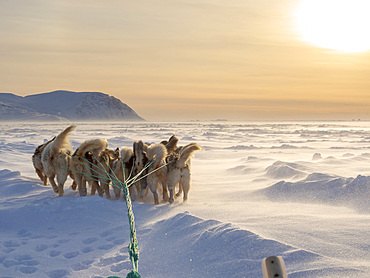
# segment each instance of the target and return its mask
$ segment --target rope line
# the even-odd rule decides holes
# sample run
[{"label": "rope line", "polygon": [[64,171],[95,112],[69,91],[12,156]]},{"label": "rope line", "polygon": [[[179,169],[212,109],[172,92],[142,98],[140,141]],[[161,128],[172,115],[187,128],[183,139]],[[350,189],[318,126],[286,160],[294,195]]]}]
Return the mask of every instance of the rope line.
[{"label": "rope line", "polygon": [[[111,174],[107,171],[102,163],[93,155],[96,161],[100,164],[101,168],[83,157],[78,155],[77,156],[83,159],[87,164],[79,160],[75,156],[68,154],[71,158],[76,160],[90,169],[93,173],[89,174],[74,170],[53,166],[53,167],[77,173],[89,178],[90,179],[105,184],[109,184],[111,181],[111,185],[123,191],[126,198],[126,205],[130,228],[130,242],[128,248],[129,257],[132,263],[132,271],[128,274],[126,278],[142,278],[138,272],[139,251],[135,225],[135,221],[129,189],[132,185],[171,163],[172,161],[166,163],[142,176],[145,170],[149,168],[154,163],[155,159],[146,163],[142,170],[133,176],[132,177],[134,165],[131,170],[126,180],[125,171],[125,164],[122,160],[123,181],[120,181],[109,164],[107,164]],[[111,276],[107,278],[120,278],[115,276]],[[103,171],[106,175],[104,177]],[[106,180],[106,182],[101,180]]]}]

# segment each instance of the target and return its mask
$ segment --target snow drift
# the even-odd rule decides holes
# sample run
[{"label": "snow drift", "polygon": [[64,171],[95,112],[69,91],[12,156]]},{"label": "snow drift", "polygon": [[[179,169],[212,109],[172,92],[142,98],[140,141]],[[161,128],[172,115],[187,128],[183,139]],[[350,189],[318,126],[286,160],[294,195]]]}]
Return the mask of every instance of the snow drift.
[{"label": "snow drift", "polygon": [[303,180],[296,182],[289,182],[281,181],[265,189],[260,191],[273,200],[285,201],[308,202],[318,202],[332,205],[347,206],[354,207],[359,211],[369,213],[370,211],[370,177],[358,175],[356,178],[347,178],[319,173],[314,173],[309,175]]},{"label": "snow drift", "polygon": [[[153,196],[149,194],[143,202],[133,202],[140,253],[139,272],[143,277],[257,277],[262,278],[261,263],[263,258],[272,255],[284,256],[289,277],[367,277],[370,270],[369,247],[369,201],[370,156],[369,151],[370,125],[366,122],[296,123],[150,123],[146,122],[126,123],[99,123],[79,122],[70,139],[75,150],[84,140],[106,138],[110,147],[132,147],[134,140],[157,143],[176,134],[182,146],[195,142],[204,148],[205,152],[197,152],[192,160],[192,185],[188,202],[183,203],[181,197],[172,204],[153,205]],[[57,197],[50,186],[43,186],[37,177],[32,166],[31,156],[38,145],[52,138],[69,125],[57,123],[10,123],[0,122],[0,277],[107,277],[111,275],[125,277],[132,267],[128,257],[129,229],[124,200],[110,200],[96,196],[79,197],[70,187],[72,180],[66,180],[64,197]],[[312,159],[317,152],[321,155],[319,159]],[[272,148],[286,144],[291,147]]]},{"label": "snow drift", "polygon": [[[2,253],[0,257],[0,271],[3,277],[24,277],[28,275],[40,277],[106,277],[110,275],[121,275],[130,272],[131,264],[127,251],[129,240],[129,227],[123,201],[112,201],[96,196],[85,198],[78,197],[76,192],[70,191],[62,198],[54,197],[49,188],[37,184],[34,180],[22,177],[19,173],[1,169],[0,208]],[[236,226],[214,220],[206,220],[193,216],[188,212],[176,213],[167,219],[168,206],[155,207],[147,204],[134,204],[134,208],[140,251],[139,269],[142,277],[162,277],[164,272],[169,277],[262,277],[260,267],[263,258],[274,254],[283,256],[290,269],[290,277],[300,277],[304,274],[314,275],[322,270],[316,270],[316,265],[321,259],[319,255],[272,240],[265,239],[249,231],[241,229]],[[341,269],[334,266],[328,268],[325,273],[340,273]],[[360,271],[347,269],[347,273],[354,274]]]}]

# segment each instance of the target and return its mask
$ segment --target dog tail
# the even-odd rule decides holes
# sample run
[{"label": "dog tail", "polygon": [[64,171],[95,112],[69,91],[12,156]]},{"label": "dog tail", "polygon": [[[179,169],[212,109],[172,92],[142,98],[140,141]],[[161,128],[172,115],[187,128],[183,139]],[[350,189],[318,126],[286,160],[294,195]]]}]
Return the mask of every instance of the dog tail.
[{"label": "dog tail", "polygon": [[72,125],[68,127],[58,135],[56,137],[53,142],[52,139],[50,142],[52,141],[52,145],[51,145],[53,150],[67,149],[71,149],[71,146],[68,140],[68,135],[77,127],[74,125]]},{"label": "dog tail", "polygon": [[48,145],[57,138],[56,137],[55,135],[52,139],[40,145],[36,148],[33,156],[40,155],[41,155],[43,151],[46,147]]},{"label": "dog tail", "polygon": [[187,161],[188,161],[195,151],[202,150],[204,149],[199,145],[196,143],[192,143],[183,147],[181,152],[180,157],[177,161],[177,166],[178,168],[182,168],[186,166]]},{"label": "dog tail", "polygon": [[140,153],[146,152],[146,151],[148,147],[148,145],[144,143],[140,140],[141,141],[135,141],[133,145],[133,147],[134,155],[138,157],[139,155],[140,157]]},{"label": "dog tail", "polygon": [[152,144],[154,145],[150,145],[147,149],[147,156],[149,161],[153,161],[154,160],[152,167],[156,168],[157,167],[158,167],[163,160],[164,160],[167,155],[167,151],[166,147],[162,144]]},{"label": "dog tail", "polygon": [[108,143],[106,139],[93,139],[91,140],[87,140],[81,144],[74,154],[76,154],[81,157],[84,157],[87,152],[91,152],[97,158],[101,151],[105,150],[108,146]]},{"label": "dog tail", "polygon": [[168,155],[174,152],[177,148],[177,144],[179,140],[174,134],[165,145],[167,150]]},{"label": "dog tail", "polygon": [[121,158],[124,163],[127,163],[131,158],[134,154],[133,150],[129,148],[123,147],[121,149]]}]

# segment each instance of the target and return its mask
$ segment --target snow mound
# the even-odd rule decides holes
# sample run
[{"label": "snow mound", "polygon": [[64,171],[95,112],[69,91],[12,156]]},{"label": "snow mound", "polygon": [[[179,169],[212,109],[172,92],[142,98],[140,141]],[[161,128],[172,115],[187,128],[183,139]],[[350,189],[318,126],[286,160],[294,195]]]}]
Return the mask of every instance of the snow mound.
[{"label": "snow mound", "polygon": [[188,141],[196,141],[196,139],[194,137],[190,136],[185,136],[181,138],[181,140]]},{"label": "snow mound", "polygon": [[287,144],[283,144],[280,146],[272,146],[271,149],[297,149],[298,147],[293,145]]},{"label": "snow mound", "polygon": [[248,174],[257,170],[254,168],[249,167],[242,165],[238,166],[237,166],[227,169],[227,171],[233,174]]},{"label": "snow mound", "polygon": [[301,177],[307,173],[303,172],[306,170],[306,167],[297,163],[292,163],[280,161],[276,161],[270,166],[266,168],[266,176],[276,179],[292,178],[296,178]]},{"label": "snow mound", "polygon": [[0,195],[4,200],[10,197],[18,197],[21,195],[32,193],[34,195],[36,187],[38,187],[34,180],[22,178],[20,172],[17,171],[15,172],[5,169],[0,171]]},{"label": "snow mound", "polygon": [[312,158],[312,160],[321,160],[322,159],[322,155],[319,153],[315,153]]},{"label": "snow mound", "polygon": [[133,142],[136,140],[125,136],[118,136],[109,139],[109,145],[112,146],[123,147],[123,146],[127,147],[131,147],[132,149]]},{"label": "snow mound", "polygon": [[253,150],[258,148],[253,145],[245,146],[247,145],[235,145],[237,146],[228,147],[225,149],[238,150]]},{"label": "snow mound", "polygon": [[[145,257],[141,263],[141,269],[145,268],[157,258],[166,261],[166,265],[174,266],[170,272],[176,277],[261,277],[261,263],[263,258],[274,254],[283,256],[288,265],[288,273],[290,268],[294,269],[296,273],[302,272],[303,267],[314,263],[319,256],[303,250],[298,250],[290,246],[271,240],[265,239],[249,231],[243,230],[227,223],[224,223],[213,220],[204,220],[186,213],[179,213],[172,217],[158,222],[148,228],[146,241],[151,243],[149,246],[143,245],[141,249],[144,255],[147,250],[151,252],[150,257]],[[152,263],[152,271],[160,273],[163,265],[154,266]],[[181,253],[182,263],[178,264],[178,257]],[[171,246],[171,248],[163,250],[162,246]],[[155,252],[150,251],[150,248],[154,248]],[[150,277],[157,277],[153,275]]]},{"label": "snow mound", "polygon": [[281,181],[265,189],[261,190],[265,195],[274,200],[279,201],[285,201],[316,202],[333,205],[347,206],[352,207],[361,212],[368,213],[370,212],[370,176],[363,176],[359,175],[355,178],[347,178],[331,175],[316,173],[314,173],[309,175],[303,180],[296,182],[291,182]]},{"label": "snow mound", "polygon": [[333,175],[326,174],[322,173],[312,173],[307,176],[305,180],[308,181],[319,181],[328,180],[333,178]]}]

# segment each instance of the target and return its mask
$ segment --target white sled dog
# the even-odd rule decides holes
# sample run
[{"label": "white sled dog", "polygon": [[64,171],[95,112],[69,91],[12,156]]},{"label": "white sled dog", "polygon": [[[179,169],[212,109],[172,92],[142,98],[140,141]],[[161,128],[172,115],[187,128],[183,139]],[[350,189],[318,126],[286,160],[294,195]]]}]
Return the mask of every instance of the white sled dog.
[{"label": "white sled dog", "polygon": [[[54,141],[50,142],[45,148],[42,153],[41,159],[43,167],[45,172],[45,176],[48,177],[55,193],[58,193],[60,197],[64,195],[64,184],[68,176],[69,172],[69,166],[70,156],[72,153],[72,148],[70,143],[68,140],[68,135],[75,129],[76,125],[71,125],[63,131],[56,137]],[[54,180],[56,175],[58,186],[56,184]]]},{"label": "white sled dog", "polygon": [[148,159],[149,163],[151,163],[148,169],[147,183],[149,188],[153,194],[154,198],[154,203],[159,204],[157,189],[157,185],[161,184],[163,192],[163,201],[166,202],[168,201],[167,178],[167,168],[165,160],[167,155],[167,151],[166,147],[162,144],[153,144],[148,146],[147,146],[145,151]]},{"label": "white sled dog", "polygon": [[172,203],[174,202],[174,194],[175,186],[179,183],[179,190],[176,196],[179,197],[183,191],[183,201],[187,200],[190,188],[191,182],[191,168],[190,159],[192,155],[195,151],[202,150],[202,147],[195,143],[192,143],[177,149],[172,155],[168,157],[168,162],[167,166],[168,172],[167,174],[168,188],[170,194],[169,198],[169,202]]},{"label": "white sled dog", "polygon": [[[105,173],[101,173],[101,171],[96,167],[94,163],[102,152],[106,150],[108,144],[107,140],[103,139],[94,139],[92,140],[88,140],[82,143],[74,153],[71,160],[70,167],[73,177],[77,184],[78,189],[80,196],[86,196],[87,194],[86,182],[90,182],[95,186],[98,191],[98,193],[101,197],[103,194],[103,190],[100,186],[97,180],[102,181],[102,178],[105,178]],[[102,182],[107,182],[108,178]]]},{"label": "white sled dog", "polygon": [[47,145],[54,141],[56,137],[54,137],[54,138],[48,141],[43,144],[39,145],[35,150],[34,154],[32,155],[32,159],[33,165],[37,174],[42,182],[46,186],[48,181],[48,177],[45,174],[44,167],[41,160],[43,150],[45,149]]}]

